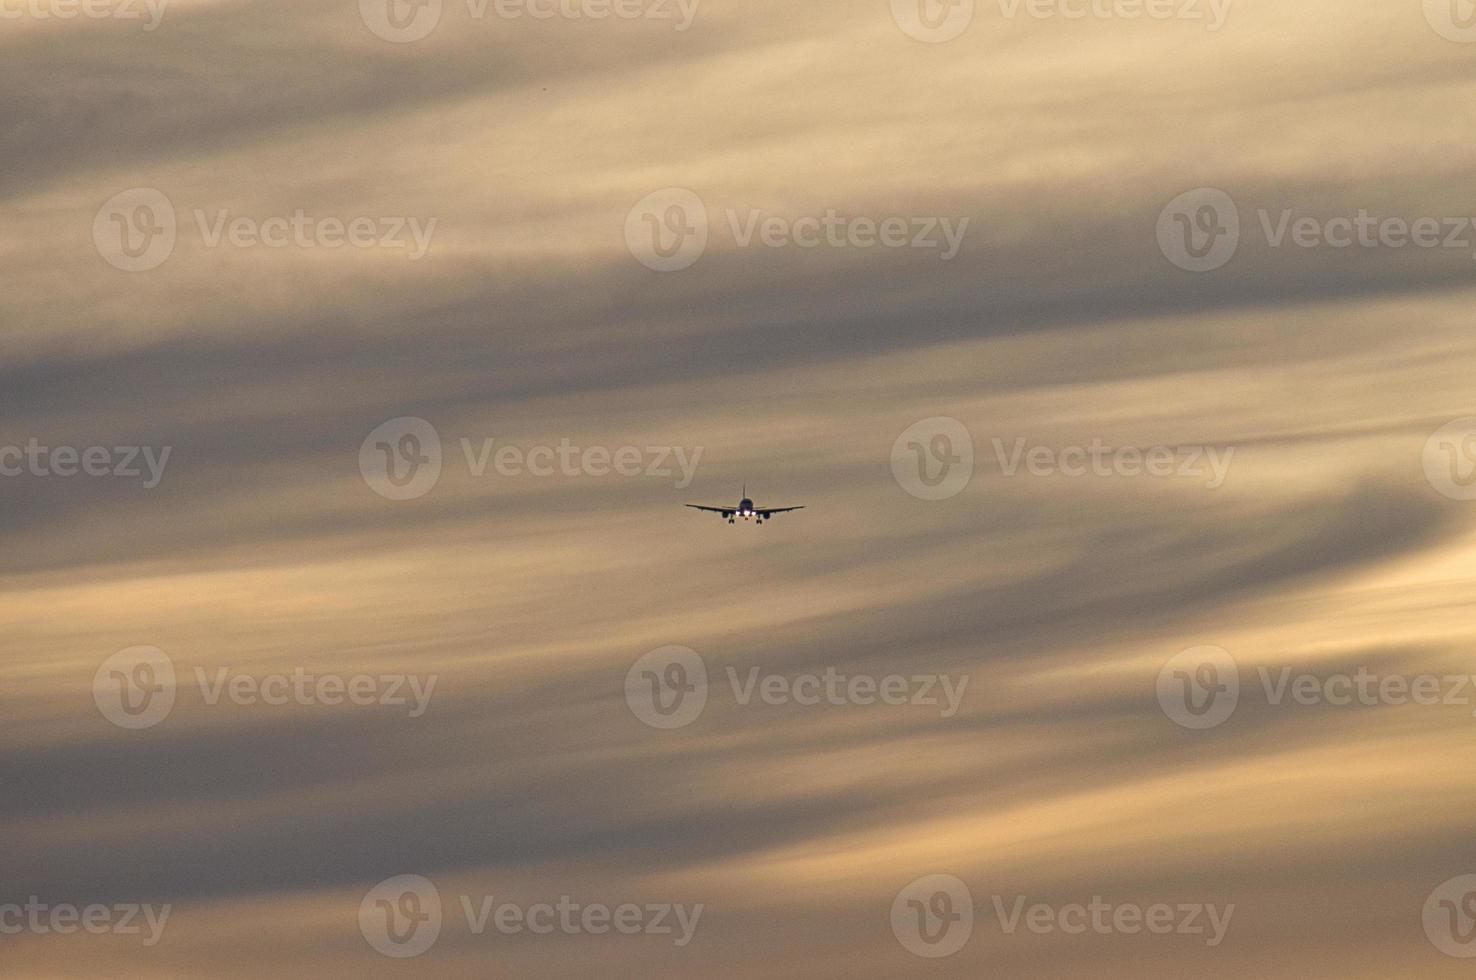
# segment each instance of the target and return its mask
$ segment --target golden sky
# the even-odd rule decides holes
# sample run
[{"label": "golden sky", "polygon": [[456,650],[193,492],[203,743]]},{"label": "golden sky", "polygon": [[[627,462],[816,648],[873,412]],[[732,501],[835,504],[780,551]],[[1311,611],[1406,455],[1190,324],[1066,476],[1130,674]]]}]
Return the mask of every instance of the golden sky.
[{"label": "golden sky", "polygon": [[[1476,32],[1466,0],[917,0],[525,0],[91,0],[0,0],[0,516],[0,964],[12,976],[1009,977],[1458,977],[1476,954],[1471,833],[1476,745],[1474,488]],[[638,935],[478,928],[471,908],[559,902],[645,915]],[[702,710],[674,729],[644,723],[641,664],[687,648],[709,675]],[[382,955],[372,925],[405,874],[434,883],[440,932],[418,956]],[[973,901],[972,930],[950,956],[906,933],[910,915],[939,896],[935,876],[951,876]],[[746,697],[748,677],[791,692],[827,675],[907,681],[908,704]],[[159,934],[35,928],[27,906],[169,909]],[[1204,909],[1204,932],[1059,927],[1090,904]],[[1179,677],[1202,681],[1207,647],[1230,657],[1239,697],[1213,725],[1173,701]],[[1359,673],[1404,684],[1435,678],[1437,704],[1389,693],[1338,705],[1328,693]],[[376,685],[368,702],[265,691],[297,675]],[[736,504],[744,486],[760,506],[806,505],[759,527],[682,507]],[[152,677],[172,699],[162,718],[119,714],[118,699]],[[661,904],[702,909],[688,937],[643,930]],[[437,470],[405,488],[372,471],[381,452]],[[1019,901],[1055,915],[1049,931],[1005,921]],[[155,648],[175,677],[136,672]]]}]

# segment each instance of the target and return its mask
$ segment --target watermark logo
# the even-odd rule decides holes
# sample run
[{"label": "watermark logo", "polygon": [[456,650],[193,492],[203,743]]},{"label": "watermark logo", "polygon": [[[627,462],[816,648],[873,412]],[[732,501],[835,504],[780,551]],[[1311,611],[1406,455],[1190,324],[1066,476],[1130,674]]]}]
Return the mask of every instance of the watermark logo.
[{"label": "watermark logo", "polygon": [[[504,21],[548,21],[553,19],[603,21],[613,18],[628,21],[668,22],[676,32],[686,32],[695,21],[700,0],[465,0],[466,14],[471,20],[481,22],[491,16]],[[409,43],[423,40],[436,30],[442,18],[443,0],[360,0],[360,17],[371,32],[381,39],[396,43]]]},{"label": "watermark logo", "polygon": [[430,35],[438,25],[442,14],[443,0],[359,0],[360,16],[364,23],[375,36],[393,43],[409,43],[421,40]]},{"label": "watermark logo", "polygon": [[[224,701],[238,706],[343,705],[407,708],[409,718],[420,718],[428,709],[439,675],[311,673],[302,667],[258,676],[233,670],[229,665],[208,672],[204,666],[193,667],[195,685],[205,705],[213,707]],[[107,659],[95,673],[93,683],[94,701],[104,718],[124,729],[143,729],[159,724],[170,714],[178,694],[176,668],[171,658],[156,647],[141,646],[122,650]]]},{"label": "watermark logo", "polygon": [[1200,730],[1214,728],[1228,720],[1238,704],[1240,693],[1240,681],[1238,667],[1232,656],[1222,648],[1205,645],[1184,650],[1166,663],[1159,673],[1157,683],[1157,697],[1162,710],[1173,721],[1185,729]]},{"label": "watermark logo", "polygon": [[[1476,702],[1476,674],[1405,674],[1379,671],[1362,665],[1352,671],[1313,673],[1285,665],[1276,667],[1263,664],[1256,667],[1257,685],[1269,707],[1369,708],[1415,706],[1450,706],[1471,708]],[[1236,709],[1244,692],[1258,687],[1243,688],[1238,668],[1232,657],[1220,647],[1203,646],[1184,651],[1167,663],[1158,676],[1157,695],[1165,714],[1184,728],[1209,729],[1224,723]]]},{"label": "watermark logo", "polygon": [[[731,664],[723,669],[735,702],[740,708],[760,704],[772,707],[867,706],[871,705],[937,707],[942,718],[951,718],[959,711],[970,677],[943,674],[877,675],[860,672],[843,672],[832,665],[821,671],[789,675],[764,671],[755,665],[742,673]],[[706,664],[691,648],[672,646],[652,651],[638,660],[627,673],[625,687],[627,703],[637,718],[653,728],[666,729],[683,727],[696,719],[705,706],[710,689]]]},{"label": "watermark logo", "polygon": [[[911,248],[936,251],[945,263],[958,255],[971,219],[934,216],[848,216],[830,207],[819,213],[794,217],[758,208],[726,208],[715,228],[724,230],[735,248],[745,249],[749,247],[814,249],[822,247],[859,250]],[[627,248],[646,267],[663,273],[689,268],[706,250],[713,227],[707,209],[697,194],[682,188],[666,188],[645,197],[627,215],[624,232]]]},{"label": "watermark logo", "polygon": [[958,38],[969,28],[975,13],[975,0],[891,0],[892,15],[896,23],[907,36],[925,43],[942,43]]},{"label": "watermark logo", "polygon": [[161,192],[153,188],[137,187],[119,193],[108,199],[96,212],[92,228],[93,242],[99,254],[112,266],[125,272],[140,272],[155,269],[164,263],[173,252],[177,238],[176,214],[172,202]]},{"label": "watermark logo", "polygon": [[707,210],[701,199],[689,189],[672,187],[653,192],[636,204],[627,215],[624,232],[626,245],[631,254],[647,268],[661,272],[678,271],[692,266],[706,250],[709,234]]},{"label": "watermark logo", "polygon": [[439,480],[442,466],[442,446],[438,431],[426,420],[416,417],[399,417],[378,425],[362,442],[359,454],[359,470],[366,484],[376,493],[390,500],[401,501],[416,499],[430,492]]},{"label": "watermark logo", "polygon": [[1442,954],[1457,958],[1476,958],[1476,874],[1468,874],[1455,877],[1441,884],[1427,898],[1423,911],[1423,924],[1427,938]]},{"label": "watermark logo", "polygon": [[1434,432],[1425,443],[1422,460],[1425,478],[1436,491],[1449,499],[1464,501],[1476,500],[1476,417],[1464,417],[1449,422]]},{"label": "watermark logo", "polygon": [[1424,0],[1424,10],[1427,21],[1435,31],[1448,40],[1460,43],[1476,43],[1476,3],[1471,0]]},{"label": "watermark logo", "polygon": [[1256,208],[1254,222],[1242,227],[1237,204],[1222,191],[1207,188],[1190,191],[1171,202],[1160,215],[1157,233],[1161,251],[1174,264],[1189,271],[1206,272],[1221,268],[1234,256],[1244,233],[1253,229],[1270,249],[1296,248],[1302,250],[1405,249],[1462,251],[1476,258],[1475,217],[1423,215],[1412,217],[1376,214],[1365,208],[1330,216],[1309,214],[1294,207]]},{"label": "watermark logo", "polygon": [[358,916],[360,932],[371,947],[384,956],[395,958],[412,958],[426,952],[438,938],[442,924],[442,908],[439,892],[430,880],[420,875],[406,874],[386,879],[370,889],[361,902]]},{"label": "watermark logo", "polygon": [[939,501],[953,497],[962,492],[971,480],[974,468],[974,445],[967,427],[957,419],[949,417],[933,417],[916,422],[901,433],[894,442],[891,453],[891,465],[894,478],[901,488],[915,498],[930,501]]},{"label": "watermark logo", "polygon": [[963,948],[971,937],[974,925],[974,909],[972,896],[967,885],[954,875],[935,874],[919,878],[904,887],[895,897],[891,910],[891,923],[893,934],[903,948],[914,955],[924,958],[941,958],[953,955]]},{"label": "watermark logo", "polygon": [[105,660],[95,672],[93,680],[93,695],[96,706],[105,719],[122,728],[135,730],[149,728],[162,722],[172,710],[176,695],[176,681],[174,663],[160,648],[149,646],[135,646],[117,652]]},{"label": "watermark logo", "polygon": [[[1013,936],[1022,930],[1033,935],[1171,935],[1203,937],[1206,947],[1217,948],[1225,939],[1237,906],[1201,902],[1144,904],[1108,901],[1096,894],[1090,900],[1055,904],[1041,902],[1029,903],[1027,896],[994,894],[989,900],[1002,935]],[[893,934],[905,949],[921,958],[942,958],[958,952],[969,941],[977,920],[969,887],[955,876],[936,874],[920,878],[903,888],[894,900],[891,912]]]},{"label": "watermark logo", "polygon": [[[438,219],[394,216],[316,217],[299,208],[290,213],[263,218],[233,214],[227,209],[208,210],[197,208],[190,213],[201,245],[205,248],[337,249],[348,246],[357,249],[379,248],[403,251],[411,262],[424,258],[430,248]],[[172,256],[180,234],[180,222],[170,198],[154,188],[133,188],[112,197],[95,213],[92,230],[94,243],[100,255],[114,267],[131,273],[156,269]]]},{"label": "watermark logo", "polygon": [[625,680],[625,696],[627,704],[637,719],[653,728],[667,730],[685,727],[697,719],[705,707],[708,695],[708,679],[706,666],[700,655],[690,648],[672,645],[652,650],[637,660],[628,671]]},{"label": "watermark logo", "polygon": [[1238,209],[1228,193],[1214,188],[1201,188],[1179,195],[1162,210],[1157,225],[1157,239],[1161,253],[1176,266],[1190,272],[1207,272],[1221,268],[1231,260],[1237,251],[1240,239],[1240,218]]},{"label": "watermark logo", "polygon": [[[563,894],[555,901],[522,904],[499,900],[491,894],[456,896],[469,934],[480,937],[491,931],[504,936],[590,935],[653,936],[672,937],[674,947],[686,947],[693,939],[706,906],[666,902],[608,904],[601,902],[583,902]],[[365,940],[380,954],[394,958],[411,958],[426,952],[438,940],[444,926],[456,921],[443,910],[443,903],[437,887],[422,875],[407,874],[389,878],[370,889],[359,905],[359,928]]]},{"label": "watermark logo", "polygon": [[[556,444],[542,444],[525,447],[484,437],[478,444],[465,435],[458,440],[469,476],[480,480],[490,472],[502,477],[568,478],[645,477],[674,480],[675,487],[682,490],[694,481],[704,451],[703,447],[663,446],[577,446],[567,437],[561,437]],[[400,502],[425,496],[436,484],[442,472],[443,454],[440,434],[428,421],[415,417],[400,417],[379,425],[360,445],[359,470],[367,485],[381,496]]]}]

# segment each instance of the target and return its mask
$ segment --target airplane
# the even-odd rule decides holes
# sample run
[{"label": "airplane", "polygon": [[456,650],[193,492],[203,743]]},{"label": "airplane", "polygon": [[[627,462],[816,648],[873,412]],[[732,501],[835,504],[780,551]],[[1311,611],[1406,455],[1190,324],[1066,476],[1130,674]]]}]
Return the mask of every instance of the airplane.
[{"label": "airplane", "polygon": [[689,504],[684,506],[699,510],[719,513],[731,524],[736,523],[736,517],[740,516],[747,520],[755,517],[757,523],[761,524],[775,514],[805,509],[803,506],[759,508],[746,496],[746,484],[744,484],[742,498],[736,507],[718,507]]}]

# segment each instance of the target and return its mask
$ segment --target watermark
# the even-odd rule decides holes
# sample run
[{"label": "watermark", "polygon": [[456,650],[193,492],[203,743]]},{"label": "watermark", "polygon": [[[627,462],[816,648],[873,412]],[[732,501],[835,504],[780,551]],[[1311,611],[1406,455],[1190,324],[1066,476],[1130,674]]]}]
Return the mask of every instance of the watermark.
[{"label": "watermark", "polygon": [[998,0],[1000,12],[1006,19],[1014,19],[1022,15],[1038,20],[1058,20],[1073,21],[1096,20],[1204,22],[1207,32],[1216,33],[1224,27],[1234,0]]},{"label": "watermark", "polygon": [[[675,32],[686,32],[696,20],[700,0],[465,0],[466,15],[474,21],[483,21],[489,17],[509,21],[547,21],[555,19],[573,21],[639,20],[670,25]],[[445,6],[443,0],[359,0],[361,20],[375,36],[392,43],[412,43],[429,37],[440,24]]]},{"label": "watermark", "polygon": [[[1459,706],[1471,708],[1471,715],[1476,718],[1476,674],[1407,674],[1375,671],[1363,665],[1352,671],[1323,672],[1299,671],[1290,666],[1260,666],[1254,671],[1259,688],[1269,706],[1368,708],[1412,705],[1423,706]],[[1241,673],[1232,656],[1221,647],[1201,646],[1181,652],[1161,669],[1157,685],[1158,700],[1166,715],[1182,727],[1199,730],[1216,727],[1228,720],[1242,699]]]},{"label": "watermark", "polygon": [[[530,903],[499,901],[495,894],[462,894],[456,897],[468,933],[480,937],[490,932],[503,936],[533,935],[592,936],[614,935],[660,937],[679,949],[688,946],[695,937],[705,907],[703,903],[641,902],[586,902],[562,894],[554,900]],[[429,879],[419,875],[399,875],[371,887],[359,905],[360,933],[375,951],[393,958],[410,958],[424,953],[436,942],[449,920],[438,889]]]},{"label": "watermark", "polygon": [[[914,706],[938,708],[941,718],[954,718],[961,705],[970,677],[941,674],[876,674],[845,672],[828,665],[822,671],[779,674],[752,667],[743,672],[726,665],[723,671],[735,702],[742,707],[758,704],[773,707]],[[699,718],[709,698],[708,670],[704,661],[691,647],[669,646],[648,652],[636,661],[626,674],[625,693],[628,706],[637,718],[652,728],[669,729],[684,727]]]},{"label": "watermark", "polygon": [[[206,248],[267,249],[380,249],[403,252],[410,261],[418,261],[429,252],[438,219],[409,216],[328,215],[315,217],[300,207],[288,214],[263,217],[235,214],[224,208],[210,210],[195,208],[191,213],[199,244]],[[154,188],[133,188],[113,196],[98,209],[93,220],[93,240],[98,253],[113,267],[129,272],[153,271],[172,256],[182,229],[174,205],[166,195]]]},{"label": "watermark", "polygon": [[1443,38],[1458,43],[1476,43],[1476,3],[1471,0],[1424,0],[1424,10],[1426,18],[1431,27]]},{"label": "watermark", "polygon": [[[258,675],[225,666],[209,669],[197,665],[191,670],[203,703],[213,707],[224,701],[237,706],[342,706],[407,708],[407,718],[419,718],[427,710],[439,676],[396,673],[370,674],[313,673],[301,667]],[[174,660],[157,647],[139,646],[118,651],[102,663],[93,676],[93,701],[104,718],[121,728],[138,729],[153,727],[166,719],[174,707],[179,690]]]},{"label": "watermark", "polygon": [[[990,895],[989,904],[1002,935],[1013,936],[1022,930],[1034,935],[1147,935],[1200,937],[1208,948],[1218,947],[1226,938],[1236,906],[1197,902],[1182,903],[1156,902],[1147,904],[1108,901],[1096,894],[1088,900],[1058,904],[1030,901],[1027,896]],[[892,934],[907,951],[922,958],[943,958],[959,952],[969,941],[977,924],[974,899],[967,884],[954,875],[934,874],[919,878],[900,889],[891,906]]]},{"label": "watermark", "polygon": [[900,889],[890,909],[893,935],[908,952],[923,958],[942,958],[953,955],[963,948],[971,938],[974,926],[974,906],[971,891],[962,880],[952,875],[936,874],[919,878]]},{"label": "watermark", "polygon": [[140,936],[144,947],[153,947],[160,941],[173,906],[166,903],[157,906],[145,903],[86,904],[48,903],[33,894],[24,904],[16,902],[0,903],[0,935],[17,935],[22,933],[67,935],[84,932],[95,935],[113,935]]},{"label": "watermark", "polygon": [[697,719],[705,707],[708,696],[708,676],[705,663],[697,652],[687,647],[673,645],[659,648],[644,654],[628,670],[625,681],[625,699],[632,713],[642,722],[652,728],[668,730],[684,727]]},{"label": "watermark", "polygon": [[[561,437],[556,444],[518,445],[484,437],[477,441],[463,435],[458,442],[469,476],[482,479],[490,472],[501,477],[569,478],[638,477],[673,479],[676,489],[685,489],[695,479],[704,447],[622,445],[617,447],[576,445],[568,437]],[[432,490],[441,476],[444,455],[440,435],[432,424],[418,417],[400,417],[380,424],[364,439],[359,452],[359,470],[366,484],[378,495],[398,501],[420,498]]]},{"label": "watermark", "polygon": [[[996,0],[999,16],[1007,21],[1025,17],[1041,21],[1050,20],[1077,22],[1088,20],[1203,22],[1209,32],[1218,32],[1224,27],[1234,0]],[[960,37],[969,29],[976,16],[976,0],[891,0],[893,20],[907,36],[926,43],[943,43]]]},{"label": "watermark", "polygon": [[1426,900],[1423,910],[1423,927],[1428,940],[1442,953],[1453,958],[1476,958],[1476,874],[1465,874],[1448,880],[1435,888]]},{"label": "watermark", "polygon": [[1238,704],[1240,695],[1240,676],[1237,664],[1228,651],[1216,646],[1202,645],[1184,650],[1171,659],[1161,668],[1157,680],[1157,698],[1162,709],[1169,718],[1182,727],[1194,730],[1202,730],[1216,727],[1228,720]]},{"label": "watermark", "polygon": [[1202,479],[1209,490],[1221,488],[1229,472],[1235,447],[1189,445],[1138,447],[1109,447],[1099,438],[1094,438],[1089,445],[1058,447],[1041,444],[1030,444],[1024,437],[1017,437],[1007,450],[1004,440],[995,437],[991,441],[996,459],[1005,477],[1013,477],[1022,472],[1034,477],[1138,477]]},{"label": "watermark", "polygon": [[1240,215],[1234,200],[1224,191],[1213,188],[1199,188],[1180,195],[1166,205],[1158,219],[1156,234],[1160,250],[1169,261],[1179,268],[1193,272],[1207,272],[1223,267],[1234,257],[1240,242]]},{"label": "watermark", "polygon": [[[1406,249],[1461,251],[1476,257],[1476,219],[1468,216],[1407,216],[1375,214],[1364,207],[1349,213],[1326,216],[1306,214],[1293,207],[1276,209],[1258,208],[1250,228],[1259,232],[1266,246],[1272,249],[1294,248],[1303,250]],[[1238,206],[1224,191],[1202,187],[1179,196],[1161,211],[1157,228],[1158,243],[1165,257],[1179,268],[1194,272],[1210,272],[1225,266],[1237,253],[1244,232]]]},{"label": "watermark", "polygon": [[94,20],[140,21],[143,32],[153,32],[160,24],[169,0],[0,0],[0,20],[15,20],[27,18],[40,21],[49,20],[73,20],[79,18]]},{"label": "watermark", "polygon": [[150,490],[160,485],[172,451],[172,446],[91,446],[80,448],[66,445],[53,447],[44,445],[35,437],[30,437],[24,446],[14,445],[0,446],[0,476],[17,477],[28,475],[40,478],[84,476],[98,478],[142,479],[142,486]]},{"label": "watermark", "polygon": [[163,264],[173,252],[178,235],[176,216],[172,203],[162,192],[152,188],[139,187],[122,191],[106,201],[95,214],[92,230],[93,242],[100,255],[112,266],[126,272],[138,272],[152,270]]},{"label": "watermark", "polygon": [[1222,906],[1212,903],[1113,903],[1095,895],[1088,901],[1056,905],[1038,902],[1027,905],[1027,896],[1015,896],[1007,901],[1004,896],[993,895],[990,902],[1002,931],[1013,936],[1021,927],[1035,935],[1084,935],[1168,935],[1201,937],[1208,948],[1218,947],[1224,941],[1236,907],[1233,902]]},{"label": "watermark", "polygon": [[371,947],[381,954],[393,958],[412,958],[425,952],[434,944],[441,931],[443,912],[439,891],[429,879],[419,875],[407,874],[389,878],[377,884],[366,893],[360,904],[358,921],[361,934]]},{"label": "watermark", "polygon": [[969,678],[965,675],[955,678],[947,674],[879,675],[860,673],[843,673],[829,665],[821,673],[802,673],[793,676],[763,672],[757,667],[750,668],[743,677],[730,665],[725,672],[738,704],[745,707],[755,700],[770,706],[796,705],[802,707],[860,705],[921,706],[938,707],[942,718],[952,718],[959,709]]},{"label": "watermark", "polygon": [[916,422],[903,431],[894,442],[890,458],[894,479],[905,492],[918,499],[936,501],[952,498],[964,490],[972,478],[974,467],[974,446],[970,432],[962,422],[952,417],[933,417]]},{"label": "watermark", "polygon": [[1437,492],[1450,499],[1464,501],[1476,500],[1476,417],[1462,417],[1447,423],[1435,431],[1426,441],[1422,456],[1423,469],[1426,480]]},{"label": "watermark", "polygon": [[974,21],[974,0],[892,0],[892,18],[909,38],[929,44],[941,44],[961,36]]},{"label": "watermark", "polygon": [[713,230],[726,231],[728,241],[737,248],[764,247],[768,248],[917,249],[936,251],[942,261],[950,261],[958,255],[971,219],[934,216],[844,216],[832,207],[816,214],[793,217],[755,208],[723,210],[723,221],[714,224],[703,201],[687,188],[665,188],[646,196],[628,212],[623,232],[628,250],[644,267],[667,273],[691,267],[707,250]]},{"label": "watermark", "polygon": [[401,501],[420,498],[433,489],[440,477],[442,466],[442,446],[439,434],[432,424],[422,418],[406,416],[388,420],[371,431],[361,444],[359,455],[360,476],[374,492],[387,499]]},{"label": "watermark", "polygon": [[975,14],[975,0],[891,0],[891,8],[894,21],[907,36],[926,43],[942,43],[953,40],[965,33],[971,24]]},{"label": "watermark", "polygon": [[692,266],[706,250],[709,238],[708,215],[703,201],[691,189],[673,187],[652,192],[636,204],[627,214],[624,230],[625,242],[630,253],[646,267],[659,272],[678,271]]},{"label": "watermark", "polygon": [[[1129,478],[1147,477],[1203,480],[1208,489],[1220,489],[1229,475],[1235,447],[1196,445],[1110,446],[1098,437],[1083,445],[1054,446],[1018,437],[1008,440],[993,436],[990,446],[1003,476]],[[963,423],[951,417],[934,417],[912,424],[895,439],[890,458],[894,479],[909,495],[934,502],[959,495],[971,482],[976,462],[972,435]]]},{"label": "watermark", "polygon": [[121,728],[130,729],[149,728],[163,721],[172,710],[176,695],[176,676],[173,661],[159,647],[135,646],[118,651],[103,662],[95,672],[93,680],[93,695],[95,704],[104,718]]}]

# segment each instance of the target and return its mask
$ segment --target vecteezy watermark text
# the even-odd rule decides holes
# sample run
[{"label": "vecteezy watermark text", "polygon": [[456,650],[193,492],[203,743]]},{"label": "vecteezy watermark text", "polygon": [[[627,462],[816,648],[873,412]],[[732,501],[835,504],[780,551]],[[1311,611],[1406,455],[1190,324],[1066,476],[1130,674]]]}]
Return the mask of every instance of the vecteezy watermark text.
[{"label": "vecteezy watermark text", "polygon": [[[960,252],[970,219],[935,216],[865,216],[843,215],[833,207],[816,214],[794,216],[753,208],[727,208],[723,213],[730,242],[737,248],[753,247],[815,249],[917,249],[937,251],[942,261],[950,261]],[[661,272],[677,271],[693,265],[708,248],[712,224],[706,204],[692,190],[672,187],[656,191],[639,201],[627,215],[624,232],[627,249],[643,266]]]},{"label": "vecteezy watermark text", "polygon": [[[482,479],[489,470],[500,477],[649,477],[665,479],[676,477],[675,488],[684,489],[695,479],[704,447],[622,445],[614,448],[599,445],[580,447],[564,436],[555,444],[524,446],[488,438],[459,437],[459,444],[469,475]],[[403,416],[378,425],[360,445],[359,470],[366,484],[381,497],[401,501],[419,498],[435,487],[443,469],[443,448],[439,431],[425,419]]]},{"label": "vecteezy watermark text", "polygon": [[[1409,705],[1468,707],[1476,717],[1476,675],[1382,672],[1361,665],[1352,671],[1300,671],[1290,666],[1257,665],[1254,674],[1267,704],[1272,707],[1372,708]],[[1197,646],[1181,652],[1164,665],[1157,678],[1157,698],[1165,714],[1181,727],[1200,730],[1217,727],[1229,719],[1243,699],[1244,686],[1238,664],[1227,650],[1214,646]]]},{"label": "vecteezy watermark text", "polygon": [[[917,706],[938,708],[941,718],[951,718],[958,712],[969,680],[968,675],[920,674],[871,674],[828,666],[822,670],[783,674],[752,667],[743,673],[729,665],[723,669],[735,702],[744,707],[757,703],[772,707],[792,705],[803,708],[823,706]],[[626,674],[625,698],[633,714],[650,727],[661,729],[681,728],[695,721],[705,708],[709,695],[708,670],[702,657],[689,647],[669,646],[650,651],[637,660]]]},{"label": "vecteezy watermark text", "polygon": [[1235,0],[997,0],[1001,14],[1008,19],[1014,19],[1022,14],[1036,20],[1115,20],[1136,21],[1140,20],[1204,22],[1208,32],[1219,32],[1224,26]]},{"label": "vecteezy watermark text", "polygon": [[30,437],[24,445],[0,446],[0,476],[15,477],[26,475],[45,478],[84,475],[90,477],[113,477],[134,479],[145,477],[142,484],[148,490],[157,487],[161,481],[173,447],[129,446],[94,446],[84,447],[43,445],[36,437]]},{"label": "vecteezy watermark text", "polygon": [[0,903],[0,935],[15,935],[23,933],[68,935],[81,931],[96,935],[142,935],[142,946],[149,947],[157,945],[173,908],[167,903],[160,905],[129,903],[76,905],[71,903],[47,903],[32,894],[24,904],[16,902]]},{"label": "vecteezy watermark text", "polygon": [[40,21],[49,20],[72,20],[79,17],[90,20],[142,21],[141,29],[145,32],[153,32],[160,24],[169,0],[0,0],[0,20],[15,20],[27,18]]},{"label": "vecteezy watermark text", "polygon": [[[432,217],[352,215],[310,215],[304,208],[265,217],[236,214],[225,208],[207,209],[195,208],[192,213],[200,245],[206,248],[330,249],[379,249],[402,252],[413,262],[428,254],[438,219]],[[173,254],[181,231],[173,202],[158,189],[142,187],[125,190],[106,201],[94,215],[93,240],[98,253],[111,265],[126,272],[144,272],[160,267]]]},{"label": "vecteezy watermark text", "polygon": [[1060,447],[1029,443],[1021,436],[1015,439],[1007,452],[1004,440],[995,437],[991,441],[996,458],[1004,475],[1011,478],[1019,473],[1023,464],[1024,472],[1031,476],[1046,477],[1058,475],[1068,477],[1154,477],[1207,478],[1206,487],[1216,489],[1223,485],[1230,468],[1235,447],[1195,446],[1109,447],[1099,438],[1094,438],[1089,445]]},{"label": "vecteezy watermark text", "polygon": [[1215,948],[1223,942],[1235,910],[1233,902],[1224,906],[1208,903],[1110,903],[1095,895],[1089,901],[1057,905],[1037,902],[1026,906],[1026,896],[1015,896],[1007,906],[1005,896],[993,895],[990,902],[1003,932],[1013,936],[1022,924],[1028,932],[1037,935],[1063,934],[1132,935],[1140,934],[1194,936],[1203,937],[1206,947]]},{"label": "vecteezy watermark text", "polygon": [[[1017,437],[1011,440],[995,437],[990,440],[996,461],[1003,476],[1127,478],[1174,478],[1203,480],[1208,489],[1219,489],[1228,477],[1235,447],[1196,445],[1110,446],[1099,436],[1082,445],[1052,445]],[[951,417],[934,417],[911,424],[894,440],[890,461],[895,480],[908,494],[921,500],[940,501],[959,495],[973,478],[976,459],[973,438],[965,424]]]},{"label": "vecteezy watermark text", "polygon": [[[408,710],[407,717],[418,718],[427,710],[439,675],[312,672],[300,666],[286,672],[248,673],[226,666],[209,670],[198,665],[192,670],[204,704],[215,707],[223,700],[237,706],[376,706]],[[165,720],[173,709],[179,690],[174,660],[157,647],[137,646],[116,652],[99,666],[93,677],[93,698],[102,717],[124,729],[150,728]]]},{"label": "vecteezy watermark text", "polygon": [[[1403,215],[1377,214],[1364,207],[1344,214],[1314,215],[1300,212],[1297,208],[1282,207],[1274,209],[1258,208],[1250,228],[1259,232],[1266,246],[1272,249],[1390,250],[1463,251],[1476,257],[1476,218],[1468,216]],[[1227,192],[1214,188],[1199,188],[1179,195],[1165,207],[1158,218],[1157,237],[1160,250],[1171,263],[1188,272],[1210,272],[1229,264],[1243,242],[1245,227],[1238,204]]]},{"label": "vecteezy watermark text", "polygon": [[[705,907],[702,903],[642,902],[584,902],[562,894],[555,900],[530,903],[499,901],[494,894],[459,894],[458,901],[469,934],[482,937],[489,929],[502,936],[524,935],[657,936],[679,948],[686,947],[694,938]],[[434,883],[424,876],[404,874],[384,880],[369,890],[359,905],[360,932],[373,949],[386,956],[400,958],[416,957],[430,948],[442,932],[445,915],[441,895]]]},{"label": "vecteezy watermark text", "polygon": [[[999,14],[1003,19],[1011,20],[1024,16],[1040,21],[1051,20],[1078,22],[1087,20],[1106,21],[1203,22],[1208,32],[1218,32],[1224,27],[1234,0],[996,0]],[[926,43],[943,43],[959,37],[966,32],[975,18],[977,6],[985,6],[982,0],[976,6],[976,0],[891,0],[893,19],[907,36]]]},{"label": "vecteezy watermark text", "polygon": [[[505,21],[547,21],[557,19],[570,21],[641,20],[658,24],[670,24],[675,32],[686,32],[696,18],[700,0],[465,0],[467,16],[474,21],[482,21],[490,15]],[[445,6],[444,0],[359,0],[360,16],[366,27],[377,37],[395,43],[411,43],[425,39],[433,33],[440,23]]]},{"label": "vecteezy watermark text", "polygon": [[[993,894],[988,901],[1001,932],[1010,937],[1023,930],[1034,935],[1146,935],[1200,937],[1208,948],[1218,947],[1226,938],[1236,905],[1195,902],[1111,902],[1096,894],[1087,900],[1062,903],[1030,902],[1028,896]],[[951,956],[967,944],[976,926],[975,903],[968,885],[954,875],[933,874],[917,879],[902,888],[894,900],[891,913],[893,935],[906,950],[925,959]]]}]

